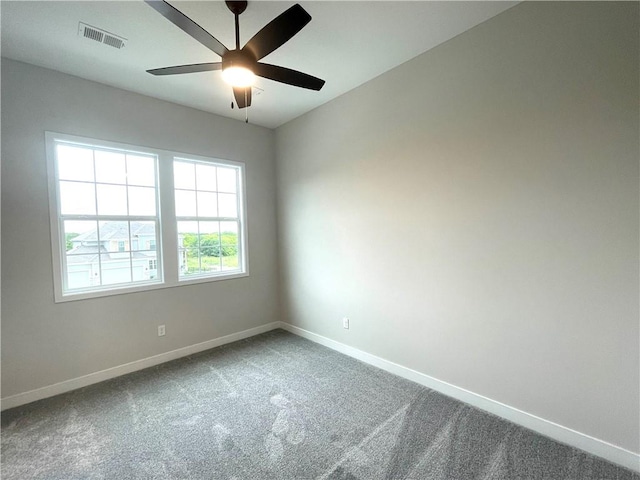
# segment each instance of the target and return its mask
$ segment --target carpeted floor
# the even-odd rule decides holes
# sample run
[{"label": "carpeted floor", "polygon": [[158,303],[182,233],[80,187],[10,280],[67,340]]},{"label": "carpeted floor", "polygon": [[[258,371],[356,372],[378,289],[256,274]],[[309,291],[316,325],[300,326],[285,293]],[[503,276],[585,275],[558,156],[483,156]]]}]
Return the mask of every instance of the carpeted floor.
[{"label": "carpeted floor", "polygon": [[61,479],[196,479],[219,480],[301,479],[364,480],[387,479],[599,479],[640,480],[639,475],[558,443],[476,409],[278,329],[259,336],[8,411],[2,413],[2,480]]}]

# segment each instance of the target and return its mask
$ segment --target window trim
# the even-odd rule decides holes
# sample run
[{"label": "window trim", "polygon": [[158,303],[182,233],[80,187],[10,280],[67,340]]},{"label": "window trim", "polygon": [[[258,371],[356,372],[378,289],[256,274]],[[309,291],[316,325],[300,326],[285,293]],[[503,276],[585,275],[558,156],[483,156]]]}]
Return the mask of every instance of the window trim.
[{"label": "window trim", "polygon": [[[45,137],[49,206],[50,234],[52,254],[54,301],[58,303],[191,285],[247,277],[249,276],[248,245],[248,224],[246,206],[247,193],[246,182],[246,164],[242,162],[160,149],[48,131],[45,131]],[[62,252],[62,240],[63,230],[60,225],[60,198],[58,191],[55,157],[55,148],[56,140],[99,148],[117,149],[146,154],[156,155],[158,160],[157,179],[159,242],[156,246],[160,282],[156,279],[131,285],[117,285],[89,291],[64,292],[64,256]],[[179,277],[178,264],[178,243],[173,180],[173,161],[177,158],[207,162],[222,165],[238,167],[238,180],[240,191],[238,195],[239,221],[239,247],[243,251],[240,271],[184,279]]]}]

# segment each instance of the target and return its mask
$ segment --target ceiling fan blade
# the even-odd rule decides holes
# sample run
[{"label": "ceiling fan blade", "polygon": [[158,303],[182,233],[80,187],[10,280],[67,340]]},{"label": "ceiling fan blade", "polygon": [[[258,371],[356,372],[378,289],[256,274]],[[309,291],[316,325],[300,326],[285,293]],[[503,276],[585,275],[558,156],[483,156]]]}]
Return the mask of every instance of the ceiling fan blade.
[{"label": "ceiling fan blade", "polygon": [[147,73],[160,76],[163,75],[171,75],[193,73],[209,71],[220,70],[222,65],[221,62],[212,62],[210,63],[192,64],[160,68],[147,70]]},{"label": "ceiling fan blade", "polygon": [[259,76],[279,82],[303,88],[319,91],[325,83],[325,81],[316,77],[294,70],[283,67],[258,62],[253,68],[254,74]]},{"label": "ceiling fan blade", "polygon": [[145,0],[145,2],[157,11],[168,20],[221,57],[228,52],[228,49],[219,41],[200,26],[174,7],[165,1],[159,0]]},{"label": "ceiling fan blade", "polygon": [[295,4],[273,20],[252,37],[243,48],[248,50],[259,60],[280,47],[295,35],[311,20],[311,16],[298,4]]},{"label": "ceiling fan blade", "polygon": [[251,106],[251,86],[247,87],[233,87],[234,96],[236,101],[237,107],[240,109]]}]

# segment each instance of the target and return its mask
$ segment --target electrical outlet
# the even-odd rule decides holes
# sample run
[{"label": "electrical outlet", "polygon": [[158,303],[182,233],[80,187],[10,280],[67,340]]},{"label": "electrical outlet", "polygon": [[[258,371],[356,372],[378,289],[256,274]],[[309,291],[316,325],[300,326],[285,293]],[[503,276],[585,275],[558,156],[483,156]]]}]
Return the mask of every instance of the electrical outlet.
[{"label": "electrical outlet", "polygon": [[166,331],[165,330],[165,325],[159,325],[158,328],[158,336],[165,336]]},{"label": "electrical outlet", "polygon": [[345,329],[349,329],[349,318],[345,317],[343,319],[343,328]]}]

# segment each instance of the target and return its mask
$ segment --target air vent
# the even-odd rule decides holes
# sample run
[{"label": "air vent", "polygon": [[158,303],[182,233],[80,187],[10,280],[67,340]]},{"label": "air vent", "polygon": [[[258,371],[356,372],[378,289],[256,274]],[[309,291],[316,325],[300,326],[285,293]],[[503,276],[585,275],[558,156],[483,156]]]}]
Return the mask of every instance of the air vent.
[{"label": "air vent", "polygon": [[127,39],[81,22],[79,24],[78,35],[85,38],[96,41],[115,48],[120,49],[124,47]]}]

